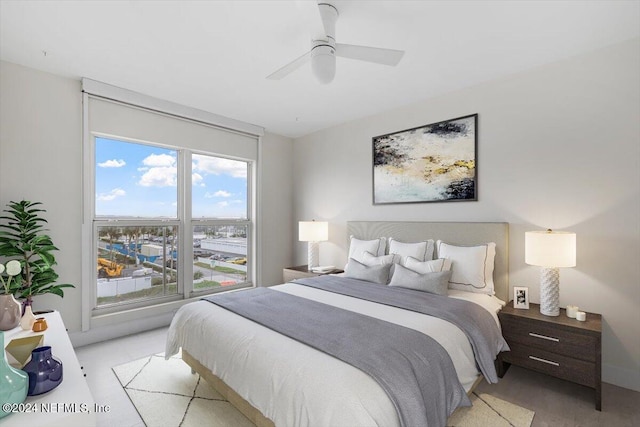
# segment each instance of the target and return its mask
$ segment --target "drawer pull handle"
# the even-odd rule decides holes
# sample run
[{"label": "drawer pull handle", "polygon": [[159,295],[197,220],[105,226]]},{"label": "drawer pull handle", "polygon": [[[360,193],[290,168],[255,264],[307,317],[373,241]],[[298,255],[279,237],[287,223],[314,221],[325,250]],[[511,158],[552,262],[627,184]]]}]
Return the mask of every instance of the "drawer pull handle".
[{"label": "drawer pull handle", "polygon": [[550,337],[530,332],[529,334],[530,336],[543,339],[556,342],[558,342],[561,340],[558,338]]},{"label": "drawer pull handle", "polygon": [[556,366],[560,366],[560,364],[556,362],[551,361],[533,356],[529,356],[530,359],[534,360],[548,364]]}]

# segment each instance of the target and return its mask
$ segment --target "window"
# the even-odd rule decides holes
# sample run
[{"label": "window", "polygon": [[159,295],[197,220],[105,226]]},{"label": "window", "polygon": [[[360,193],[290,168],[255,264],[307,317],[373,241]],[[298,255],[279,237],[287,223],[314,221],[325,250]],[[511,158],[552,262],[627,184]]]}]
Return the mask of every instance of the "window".
[{"label": "window", "polygon": [[[254,285],[257,264],[254,239],[256,225],[255,190],[259,138],[263,131],[258,127],[92,81],[83,78],[84,177],[83,266],[83,330],[124,320],[172,312],[181,300],[221,291]],[[134,308],[146,311],[128,311]]]},{"label": "window", "polygon": [[[95,136],[95,210],[94,227],[96,278],[96,308],[112,307],[127,303],[140,303],[148,300],[174,298],[187,294],[209,292],[248,284],[249,246],[248,179],[250,168],[249,162],[153,145]],[[191,192],[181,192],[178,183],[183,181],[191,183]],[[179,156],[191,157],[191,162],[179,162]],[[186,240],[193,243],[187,247],[182,245]],[[185,208],[191,198],[191,209]],[[189,257],[180,257],[184,253],[188,253]],[[181,238],[184,233],[189,240]]]}]

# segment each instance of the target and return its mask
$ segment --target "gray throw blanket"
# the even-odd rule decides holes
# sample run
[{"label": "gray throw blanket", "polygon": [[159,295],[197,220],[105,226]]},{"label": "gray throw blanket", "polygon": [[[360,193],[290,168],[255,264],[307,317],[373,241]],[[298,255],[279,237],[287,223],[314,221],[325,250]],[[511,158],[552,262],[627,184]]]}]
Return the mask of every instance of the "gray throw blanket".
[{"label": "gray throw blanket", "polygon": [[498,379],[494,362],[497,354],[502,351],[508,351],[509,347],[502,335],[493,317],[483,308],[472,302],[404,288],[386,286],[340,276],[318,276],[318,277],[298,279],[293,282],[303,285],[396,307],[440,318],[458,326],[466,335],[472,346],[477,364],[486,379],[489,383],[497,383]]},{"label": "gray throw blanket", "polygon": [[459,406],[471,406],[470,401],[458,379],[451,358],[443,347],[432,338],[417,331],[364,315],[267,288],[256,288],[251,290],[215,295],[203,299],[208,301],[352,365],[366,373],[379,383],[395,406],[402,426],[407,427],[444,426],[451,413]]}]

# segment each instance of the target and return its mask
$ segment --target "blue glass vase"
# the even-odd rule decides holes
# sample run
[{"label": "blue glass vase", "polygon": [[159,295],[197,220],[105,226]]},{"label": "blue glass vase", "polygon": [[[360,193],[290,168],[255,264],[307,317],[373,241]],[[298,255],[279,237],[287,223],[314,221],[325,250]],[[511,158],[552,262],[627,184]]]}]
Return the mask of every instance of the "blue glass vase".
[{"label": "blue glass vase", "polygon": [[4,332],[0,332],[0,345],[2,349],[0,360],[0,419],[10,414],[12,412],[5,412],[2,408],[2,404],[8,403],[13,404],[23,403],[27,396],[29,381],[28,375],[24,372],[10,366],[7,361],[4,349]]},{"label": "blue glass vase", "polygon": [[50,346],[44,346],[33,349],[31,359],[22,369],[28,374],[29,380],[28,395],[31,396],[45,393],[57,387],[63,381],[63,369],[62,362],[53,357]]}]

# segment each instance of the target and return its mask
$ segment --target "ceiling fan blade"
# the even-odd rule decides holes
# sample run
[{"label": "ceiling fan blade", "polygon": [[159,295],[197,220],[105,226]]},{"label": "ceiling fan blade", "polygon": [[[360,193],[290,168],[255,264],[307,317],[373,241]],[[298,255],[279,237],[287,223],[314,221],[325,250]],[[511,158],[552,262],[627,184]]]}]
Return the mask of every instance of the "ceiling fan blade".
[{"label": "ceiling fan blade", "polygon": [[287,64],[265,78],[272,80],[279,80],[283,78],[287,75],[294,71],[310,60],[311,56],[311,52],[307,52],[293,61]]},{"label": "ceiling fan blade", "polygon": [[404,55],[404,51],[355,45],[336,43],[336,55],[342,57],[359,60],[392,66],[396,66]]}]

